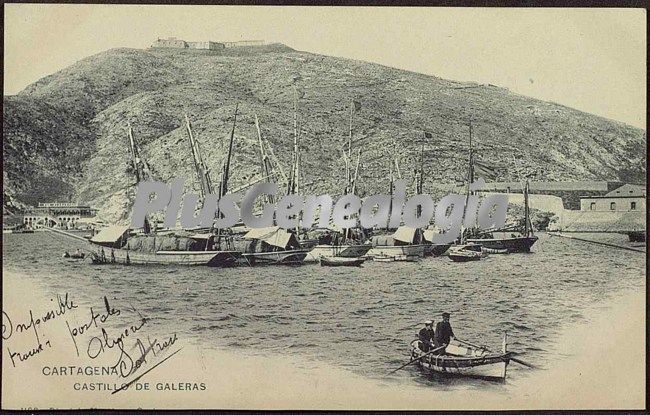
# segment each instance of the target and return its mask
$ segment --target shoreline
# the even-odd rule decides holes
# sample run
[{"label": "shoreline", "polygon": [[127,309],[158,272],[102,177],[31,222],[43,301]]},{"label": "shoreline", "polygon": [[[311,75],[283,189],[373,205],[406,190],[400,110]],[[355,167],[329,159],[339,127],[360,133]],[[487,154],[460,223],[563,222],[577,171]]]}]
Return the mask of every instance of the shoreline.
[{"label": "shoreline", "polygon": [[[553,351],[566,357],[542,370],[535,371],[502,388],[438,390],[434,385],[402,384],[366,378],[342,368],[300,357],[277,354],[250,356],[246,350],[238,351],[208,348],[185,342],[181,353],[142,379],[152,384],[153,391],[126,390],[112,396],[106,392],[81,392],[69,387],[62,391],[62,382],[73,383],[74,377],[43,376],[43,361],[51,365],[72,365],[69,355],[62,352],[53,353],[39,363],[29,364],[24,371],[17,372],[8,363],[3,372],[3,409],[27,407],[49,408],[90,407],[151,408],[296,409],[554,409],[639,409],[645,407],[645,363],[645,335],[645,286],[636,289],[612,292],[608,299],[582,311],[587,321],[562,326],[553,345]],[[35,311],[57,294],[48,294],[45,283],[37,283],[18,274],[5,272],[3,281],[4,307],[7,312],[24,315],[31,306]],[[159,383],[194,382],[206,384],[206,391],[157,391],[153,386]],[[99,377],[86,378],[82,381],[99,381]],[[78,365],[84,364],[83,359],[75,359]],[[89,302],[88,298],[80,298],[80,302]],[[48,334],[65,336],[65,332]],[[116,382],[113,376],[106,383]],[[33,299],[29,307],[26,298]],[[33,394],[36,390],[49,392]],[[617,359],[606,358],[615,354]],[[626,339],[622,347],[619,340]]]}]

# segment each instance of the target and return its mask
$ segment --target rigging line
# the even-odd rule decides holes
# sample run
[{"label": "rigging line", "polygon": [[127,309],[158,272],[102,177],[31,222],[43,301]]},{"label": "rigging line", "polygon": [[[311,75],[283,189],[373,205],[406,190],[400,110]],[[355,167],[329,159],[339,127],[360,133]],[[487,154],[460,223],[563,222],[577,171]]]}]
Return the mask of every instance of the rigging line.
[{"label": "rigging line", "polygon": [[[56,233],[57,232],[46,231],[46,233],[52,237],[54,241],[58,242],[61,241],[71,242],[71,239]],[[74,243],[69,243],[80,250],[92,253],[93,251],[88,249],[83,246],[79,246],[79,243],[76,239]]]}]

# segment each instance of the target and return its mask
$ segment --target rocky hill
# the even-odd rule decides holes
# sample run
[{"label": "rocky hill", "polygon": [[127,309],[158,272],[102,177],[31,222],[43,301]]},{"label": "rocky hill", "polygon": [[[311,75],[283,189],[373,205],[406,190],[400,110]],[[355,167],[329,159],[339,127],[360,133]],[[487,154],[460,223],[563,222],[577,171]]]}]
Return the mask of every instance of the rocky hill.
[{"label": "rocky hill", "polygon": [[427,185],[461,180],[466,170],[468,123],[472,121],[477,153],[482,160],[496,166],[497,180],[517,180],[523,166],[530,178],[544,180],[596,180],[645,181],[645,131],[559,105],[518,95],[496,86],[457,82],[363,62],[296,51],[281,45],[214,51],[113,49],[87,58],[35,83],[17,95],[4,97],[3,147],[4,163],[4,208],[12,210],[37,201],[77,200],[95,205],[106,220],[123,219],[131,203],[133,178],[128,172],[127,130],[129,122],[159,180],[182,177],[198,190],[183,120],[187,113],[216,183],[232,124],[235,105],[239,102],[231,189],[261,175],[254,115],[259,117],[261,128],[285,170],[289,169],[293,139],[293,96],[297,89],[303,193],[327,192],[340,195],[344,174],[342,152],[347,145],[350,109],[353,100],[360,104],[353,118],[354,149],[362,149],[359,194],[387,192],[390,163],[397,157],[402,175],[411,181],[425,130],[432,134],[425,142]]}]

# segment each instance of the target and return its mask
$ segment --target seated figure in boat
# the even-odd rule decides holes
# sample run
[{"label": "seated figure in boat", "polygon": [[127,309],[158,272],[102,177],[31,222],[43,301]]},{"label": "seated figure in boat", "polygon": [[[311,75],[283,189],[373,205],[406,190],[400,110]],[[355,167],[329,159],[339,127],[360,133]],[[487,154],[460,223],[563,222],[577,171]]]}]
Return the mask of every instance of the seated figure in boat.
[{"label": "seated figure in boat", "polygon": [[[434,347],[438,347],[447,346],[451,339],[455,338],[453,330],[449,321],[450,319],[450,313],[446,312],[442,312],[442,321],[437,323],[435,331],[434,343]],[[438,353],[443,354],[446,349],[441,349]]]},{"label": "seated figure in boat", "polygon": [[427,352],[432,349],[434,340],[435,333],[433,329],[433,321],[429,320],[424,323],[426,325],[419,331],[418,336],[419,342],[419,346],[422,351]]},{"label": "seated figure in boat", "polygon": [[85,255],[78,247],[75,252],[71,254],[67,251],[66,250],[63,256],[65,258],[73,258],[77,259],[86,257],[85,256]]}]

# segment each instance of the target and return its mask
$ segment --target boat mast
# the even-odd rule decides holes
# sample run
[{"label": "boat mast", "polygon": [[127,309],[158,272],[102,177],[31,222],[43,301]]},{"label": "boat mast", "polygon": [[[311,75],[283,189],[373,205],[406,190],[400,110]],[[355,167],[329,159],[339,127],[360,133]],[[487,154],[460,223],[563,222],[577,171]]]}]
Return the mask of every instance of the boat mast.
[{"label": "boat mast", "polygon": [[416,194],[423,194],[424,172],[424,151],[425,141],[423,138],[422,142],[420,155],[419,166],[419,170],[416,185]]},{"label": "boat mast", "polygon": [[[465,217],[467,212],[467,206],[469,202],[469,196],[474,193],[471,190],[471,184],[473,183],[474,179],[473,154],[472,139],[472,124],[470,120],[469,127],[469,154],[468,161],[469,159],[468,174],[468,180],[467,187],[466,198],[463,210],[462,223],[464,224]],[[463,225],[461,228],[460,244],[465,244],[465,230]]]},{"label": "boat mast", "polygon": [[[418,173],[417,171],[416,184],[416,194],[423,194],[424,172],[424,148],[426,136],[426,131],[422,140]],[[422,212],[422,208],[418,204],[417,211],[417,217],[421,216]]]},{"label": "boat mast", "polygon": [[204,201],[207,194],[211,194],[213,191],[211,179],[209,174],[209,170],[202,157],[198,143],[195,139],[189,119],[186,113],[185,117],[187,133],[188,132],[194,164],[201,190]]},{"label": "boat mast", "polygon": [[525,230],[524,235],[527,237],[533,236],[533,232],[532,225],[530,217],[529,196],[529,180],[527,179],[524,186],[524,203],[525,225],[524,223]]},{"label": "boat mast", "polygon": [[[129,146],[131,155],[131,162],[134,174],[136,178],[136,186],[142,181],[150,178],[151,174],[148,164],[140,155],[140,149],[135,139],[134,138],[131,124],[129,122],[128,127]],[[151,229],[151,226],[147,216],[145,214],[143,229],[145,233],[149,233]]]},{"label": "boat mast", "polygon": [[360,162],[361,149],[358,149],[357,157],[357,161],[354,175],[352,179],[351,186],[351,194],[354,194],[356,190],[356,185],[359,172]]},{"label": "boat mast", "polygon": [[129,123],[128,128],[129,147],[131,155],[131,163],[134,173],[136,177],[136,185],[141,181],[139,164],[138,161],[138,157],[133,136],[132,129],[131,125]]},{"label": "boat mast", "polygon": [[298,193],[299,191],[299,187],[300,183],[299,179],[300,175],[299,171],[300,161],[300,156],[298,144],[298,137],[295,142],[295,148],[294,146],[295,154],[295,164],[294,185],[294,193]]},{"label": "boat mast", "polygon": [[294,146],[293,153],[292,168],[287,189],[287,194],[294,194],[298,192],[299,157],[298,136],[297,109],[297,91],[294,85],[294,118],[293,116],[294,124]]},{"label": "boat mast", "polygon": [[[262,180],[266,180],[268,181],[271,176],[274,176],[274,170],[272,165],[270,161],[264,145],[264,141],[262,137],[261,130],[258,118],[256,113],[255,115],[255,124],[257,132],[258,137],[258,141],[260,152],[261,167],[263,176]],[[269,195],[265,195],[264,199],[268,202],[273,202],[274,198]]]},{"label": "boat mast", "polygon": [[228,152],[223,168],[222,179],[220,185],[220,189],[219,198],[223,197],[227,193],[228,187],[229,173],[232,155],[233,150],[234,136],[235,129],[236,125],[236,121],[238,113],[238,102],[235,108],[233,123],[230,136],[229,147]]},{"label": "boat mast", "polygon": [[[358,149],[357,156],[357,160],[355,169],[354,176],[350,176],[350,180],[346,189],[346,194],[355,194],[356,190],[356,185],[359,172],[361,151],[362,150]],[[343,230],[343,243],[345,244],[346,240],[350,237],[351,230],[352,229],[348,228]]]},{"label": "boat mast", "polygon": [[346,178],[349,186],[352,180],[351,165],[352,160],[351,157],[352,144],[353,130],[353,123],[354,109],[355,105],[353,100],[350,107],[349,122],[348,148],[346,159]]},{"label": "boat mast", "polygon": [[389,206],[388,217],[386,225],[386,230],[389,230],[390,223],[390,219],[392,214],[393,206],[394,184],[393,163],[391,163],[389,167],[389,177],[390,187],[389,191],[390,201]]},{"label": "boat mast", "polygon": [[136,185],[143,181],[151,177],[149,165],[141,156],[140,153],[140,148],[135,139],[134,138],[131,125],[129,123],[128,128],[129,145],[132,158],[131,162],[133,167],[134,173],[136,177]]},{"label": "boat mast", "polygon": [[[273,149],[269,142],[265,142],[269,153],[273,162],[278,169],[282,178],[283,182],[283,184],[288,186],[288,182],[289,180],[282,166],[275,155],[273,151]],[[280,131],[280,141],[282,141],[282,134]]]}]

